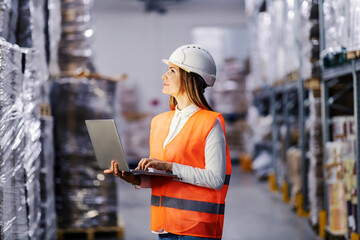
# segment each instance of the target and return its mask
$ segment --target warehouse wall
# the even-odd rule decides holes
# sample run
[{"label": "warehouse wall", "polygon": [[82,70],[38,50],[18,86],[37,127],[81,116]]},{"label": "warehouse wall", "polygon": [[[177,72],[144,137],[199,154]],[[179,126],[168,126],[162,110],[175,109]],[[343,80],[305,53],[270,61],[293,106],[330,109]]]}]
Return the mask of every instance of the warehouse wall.
[{"label": "warehouse wall", "polygon": [[[180,6],[172,11],[171,7],[166,15],[160,15],[156,13],[145,13],[141,7],[134,7],[126,9],[122,9],[118,6],[114,4],[109,7],[101,6],[95,6],[94,16],[95,28],[95,40],[94,44],[95,58],[95,64],[101,74],[113,75],[121,73],[128,73],[130,81],[136,82],[139,98],[139,107],[141,111],[150,112],[148,111],[161,112],[168,109],[168,96],[161,93],[162,85],[161,75],[166,71],[166,67],[160,60],[168,57],[175,48],[183,44],[191,43],[192,39],[192,29],[203,26],[236,27],[245,28],[245,17],[242,13],[241,4],[227,5],[226,4],[222,7],[204,9],[204,7],[190,7],[186,5]],[[160,105],[156,108],[151,108],[150,102],[154,99],[160,99]]]}]

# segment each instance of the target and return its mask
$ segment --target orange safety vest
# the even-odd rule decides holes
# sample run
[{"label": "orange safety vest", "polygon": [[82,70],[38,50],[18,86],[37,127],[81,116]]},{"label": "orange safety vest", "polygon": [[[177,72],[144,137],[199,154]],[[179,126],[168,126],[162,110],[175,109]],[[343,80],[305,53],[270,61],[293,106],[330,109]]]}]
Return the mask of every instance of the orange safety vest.
[{"label": "orange safety vest", "polygon": [[[152,189],[151,206],[151,230],[156,231],[162,229],[170,233],[181,235],[212,238],[222,238],[226,194],[228,190],[231,172],[231,162],[228,147],[226,147],[226,178],[223,186],[221,190],[217,190],[181,182],[173,179],[161,177],[153,177],[151,185]],[[171,121],[174,115],[174,111],[166,112],[154,117],[151,124],[150,145],[150,157],[203,169],[205,168],[205,147],[206,139],[214,124],[217,117],[219,117],[224,131],[224,120],[221,114],[214,112],[201,109],[192,115],[178,134],[164,149],[163,144],[168,134]]]}]

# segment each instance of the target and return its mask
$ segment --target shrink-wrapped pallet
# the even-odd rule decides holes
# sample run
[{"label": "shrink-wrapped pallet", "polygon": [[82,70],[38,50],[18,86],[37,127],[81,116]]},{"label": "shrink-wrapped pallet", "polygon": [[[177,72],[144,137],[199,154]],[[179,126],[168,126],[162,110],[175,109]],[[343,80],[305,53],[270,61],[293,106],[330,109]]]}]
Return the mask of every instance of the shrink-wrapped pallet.
[{"label": "shrink-wrapped pallet", "polygon": [[93,53],[92,49],[93,33],[93,27],[91,15],[91,10],[93,6],[93,0],[86,1],[82,0],[63,0],[61,4],[61,20],[62,36],[60,41],[59,56],[59,62],[62,75],[67,76],[71,76],[75,75],[85,68],[90,68],[87,66],[92,65],[91,60]]},{"label": "shrink-wrapped pallet", "polygon": [[38,69],[38,62],[35,60],[38,52],[34,49],[22,49],[23,59],[25,60],[23,90],[24,111],[25,129],[25,147],[24,145],[25,158],[24,165],[26,178],[25,181],[26,189],[28,194],[26,199],[28,212],[29,238],[32,239],[39,239],[43,230],[40,226],[41,212],[40,183],[40,154],[42,150],[40,139],[41,134],[40,121],[40,112],[39,107],[41,90],[40,89],[42,82],[42,78],[38,76],[42,73]]},{"label": "shrink-wrapped pallet", "polygon": [[58,56],[59,44],[61,36],[61,0],[47,0],[47,6],[46,11],[48,15],[48,20],[46,23],[47,29],[48,29],[46,37],[47,55],[48,64],[49,70],[49,74],[52,76],[59,76],[60,72]]},{"label": "shrink-wrapped pallet", "polygon": [[319,27],[318,4],[311,0],[302,0],[299,11],[300,15],[300,34],[297,36],[299,37],[301,61],[300,68],[301,77],[305,80],[313,78],[317,78],[321,77],[320,56],[319,37]]},{"label": "shrink-wrapped pallet", "polygon": [[347,14],[346,7],[347,4],[346,1],[340,0],[325,0],[323,3],[324,25],[325,41],[325,48],[322,53],[324,55],[334,55],[343,52],[346,48],[348,44],[348,23],[346,18]]},{"label": "shrink-wrapped pallet", "polygon": [[117,91],[117,82],[102,79],[74,78],[62,78],[54,82],[52,88],[52,109],[55,121],[55,137],[56,159],[55,167],[56,171],[55,175],[56,181],[56,204],[58,220],[58,226],[63,229],[74,228],[81,228],[117,226],[117,213],[115,183],[115,179],[111,176],[107,178],[97,164],[85,124],[85,120],[90,119],[117,119],[119,115]]},{"label": "shrink-wrapped pallet", "polygon": [[318,225],[319,221],[318,216],[319,211],[324,208],[324,187],[323,164],[323,153],[322,132],[321,109],[321,99],[319,96],[319,90],[310,90],[309,93],[309,117],[306,124],[308,131],[308,138],[306,141],[308,147],[308,151],[306,156],[309,160],[308,181],[308,187],[309,193],[308,193],[310,205],[310,221],[313,226]]},{"label": "shrink-wrapped pallet", "polygon": [[349,4],[348,9],[348,19],[349,25],[347,29],[348,33],[349,40],[347,48],[346,47],[347,51],[356,51],[360,49],[360,36],[359,38],[360,30],[360,5],[359,1],[355,0],[351,0],[347,1],[341,2],[342,5]]},{"label": "shrink-wrapped pallet", "polygon": [[299,65],[298,48],[298,44],[296,40],[297,28],[296,14],[298,1],[292,0],[286,0],[286,7],[285,12],[287,13],[286,16],[284,30],[285,28],[284,39],[284,50],[285,54],[284,65],[284,71],[286,76],[292,75],[289,80],[293,81],[297,80]]},{"label": "shrink-wrapped pallet", "polygon": [[41,239],[56,239],[56,233],[57,223],[56,219],[55,198],[55,185],[54,181],[55,159],[54,145],[53,134],[53,126],[54,124],[52,116],[41,116],[41,136],[40,138],[42,147],[42,151],[40,157],[40,178],[41,200],[41,227],[43,230],[42,234]]},{"label": "shrink-wrapped pallet", "polygon": [[17,44],[21,47],[27,48],[31,48],[33,44],[32,34],[31,21],[30,5],[30,1],[26,0],[19,0],[19,16],[16,34],[17,40]]},{"label": "shrink-wrapped pallet", "polygon": [[27,221],[25,201],[24,174],[24,158],[26,157],[23,150],[24,144],[24,122],[22,118],[23,112],[22,86],[21,63],[21,55],[20,48],[7,42],[3,39],[0,39],[0,47],[1,55],[0,64],[1,64],[0,75],[0,130],[1,134],[0,141],[0,220],[1,229],[0,234],[0,238],[5,239],[27,239]]}]

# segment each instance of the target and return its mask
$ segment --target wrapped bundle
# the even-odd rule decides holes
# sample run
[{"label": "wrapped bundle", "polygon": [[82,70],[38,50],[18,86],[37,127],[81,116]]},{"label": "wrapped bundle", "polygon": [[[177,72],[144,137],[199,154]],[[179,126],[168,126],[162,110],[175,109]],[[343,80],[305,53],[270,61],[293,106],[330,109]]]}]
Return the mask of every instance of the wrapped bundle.
[{"label": "wrapped bundle", "polygon": [[[257,43],[258,43],[259,39],[257,37],[258,34],[264,34],[269,32],[259,31],[258,30],[257,24],[251,22],[249,23],[250,27],[249,26],[250,35],[249,48],[251,53],[252,53],[251,57],[249,59],[250,73],[246,76],[246,82],[247,90],[250,91],[254,91],[259,90],[263,88],[265,84],[265,78],[266,74],[263,73],[264,69],[263,65],[264,63],[263,59],[261,58],[262,56]],[[263,14],[268,15],[268,13],[259,13],[258,19]]]},{"label": "wrapped bundle", "polygon": [[11,0],[10,2],[11,4],[9,10],[10,8],[9,17],[9,23],[8,21],[9,26],[9,30],[8,35],[6,39],[9,42],[15,44],[17,39],[16,38],[17,25],[18,21],[19,7],[19,0]]},{"label": "wrapped bundle", "polygon": [[[348,31],[349,35],[349,43],[348,41],[347,51],[355,51],[360,49],[360,21],[360,5],[359,1],[355,0],[350,0],[348,1],[349,7],[348,6],[349,12],[349,25],[347,29],[346,30]],[[342,3],[343,6],[346,3]]]},{"label": "wrapped bundle", "polygon": [[58,224],[59,228],[85,228],[103,226],[117,226],[117,220],[115,181],[113,177],[105,178],[95,159],[93,149],[85,125],[85,119],[91,119],[112,118],[117,119],[119,115],[117,92],[117,82],[101,79],[75,78],[63,78],[53,82],[52,93],[52,108],[55,121],[56,173],[55,172],[56,184],[56,201]]},{"label": "wrapped bundle", "polygon": [[26,0],[19,0],[19,16],[17,29],[16,34],[17,39],[17,43],[20,47],[31,48],[33,44],[32,34],[31,28],[31,24],[30,1]]},{"label": "wrapped bundle", "polygon": [[282,84],[285,78],[285,60],[284,37],[284,26],[285,18],[284,14],[285,6],[285,2],[277,0],[272,2],[271,6],[269,7],[269,11],[271,14],[271,26],[272,30],[271,41],[271,46],[270,48],[267,42],[267,48],[269,48],[271,59],[267,64],[269,64],[269,67],[273,69],[274,73],[272,77],[269,82],[268,82],[270,86],[274,85],[275,83]]},{"label": "wrapped bundle", "polygon": [[286,18],[285,24],[284,45],[285,56],[284,65],[284,71],[287,76],[292,76],[291,78],[289,77],[288,80],[297,80],[296,76],[298,75],[299,63],[298,50],[298,46],[296,40],[297,28],[296,24],[295,11],[295,1],[297,5],[297,1],[291,0],[286,0],[286,8],[287,8],[285,12],[287,13]]},{"label": "wrapped bundle", "polygon": [[56,224],[55,193],[54,173],[55,157],[53,135],[53,125],[54,125],[52,116],[41,116],[41,140],[42,150],[40,160],[40,165],[41,169],[40,176],[41,200],[41,227],[43,231],[41,239],[56,239]]},{"label": "wrapped bundle", "polygon": [[321,77],[320,59],[319,36],[319,25],[318,8],[318,4],[311,0],[302,0],[300,10],[300,28],[299,41],[301,45],[301,65],[300,72],[303,79],[306,80],[312,78],[317,78]]},{"label": "wrapped bundle", "polygon": [[11,0],[5,0],[0,2],[0,37],[7,39],[9,34],[9,28],[10,16]]},{"label": "wrapped bundle", "polygon": [[24,142],[24,123],[22,117],[23,113],[22,88],[21,61],[21,53],[18,47],[7,42],[3,39],[0,39],[1,59],[0,82],[0,130],[1,134],[0,143],[0,221],[1,228],[0,235],[0,239],[27,239],[27,225],[25,199],[24,176],[24,154],[23,150]]},{"label": "wrapped bundle", "polygon": [[105,178],[98,166],[94,156],[74,156],[61,156],[61,166],[56,165],[57,172],[56,175],[56,202],[58,222],[58,226],[63,229],[74,228],[112,227],[117,225],[117,203],[116,190],[114,178]]},{"label": "wrapped bundle", "polygon": [[40,155],[42,150],[41,141],[40,143],[41,129],[39,106],[42,80],[40,76],[41,72],[37,71],[38,69],[37,55],[39,52],[34,49],[22,49],[25,61],[23,89],[24,112],[25,128],[25,144],[24,148],[25,156],[25,160],[24,165],[26,177],[25,182],[27,193],[27,198],[26,200],[28,212],[29,238],[32,239],[39,239],[43,230],[40,226],[41,214],[40,179]]},{"label": "wrapped bundle", "polygon": [[247,89],[245,74],[246,69],[245,64],[247,63],[242,63],[235,58],[226,58],[219,74],[218,80],[220,84],[215,85],[211,93],[211,101],[213,104],[215,111],[221,112],[224,116],[227,127],[226,132],[230,153],[231,157],[234,159],[239,159],[241,153],[245,153],[246,151],[243,136],[249,129],[245,117],[248,111],[249,103],[249,93]]},{"label": "wrapped bundle", "polygon": [[324,206],[324,187],[323,164],[323,155],[322,132],[321,109],[321,99],[319,96],[319,91],[315,90],[311,90],[309,93],[309,107],[310,111],[309,113],[309,117],[306,123],[307,127],[309,133],[307,142],[309,151],[308,150],[307,156],[309,160],[308,181],[309,196],[310,208],[310,221],[313,226],[318,225],[318,213]]},{"label": "wrapped bundle", "polygon": [[246,88],[246,81],[244,72],[244,68],[238,60],[234,58],[229,58],[224,60],[225,61],[220,71],[218,79],[220,83],[214,86],[211,97],[215,110],[222,113],[226,115],[234,115],[234,117],[237,115],[246,114],[248,107],[248,101],[249,95]]},{"label": "wrapped bundle", "polygon": [[272,57],[272,48],[269,48],[269,41],[271,41],[272,36],[271,19],[272,15],[268,12],[260,12],[257,18],[257,28],[253,30],[258,32],[256,37],[257,47],[259,55],[259,64],[255,67],[254,65],[253,71],[259,70],[261,74],[261,87],[271,85],[274,81],[275,77],[275,73],[276,67],[274,67],[275,61],[271,61]]},{"label": "wrapped bundle", "polygon": [[347,31],[348,33],[348,28],[346,18],[346,5],[345,1],[339,0],[325,0],[323,3],[324,22],[325,44],[325,48],[322,53],[324,56],[328,56],[333,58],[335,54],[342,53],[347,46],[348,36]]},{"label": "wrapped bundle", "polygon": [[45,41],[45,23],[44,19],[46,19],[44,13],[44,0],[30,0],[29,4],[30,14],[30,24],[31,30],[32,48],[38,52],[36,58],[36,63],[37,63],[34,67],[38,73],[38,75],[41,85],[48,80],[48,68],[46,60]]},{"label": "wrapped bundle", "polygon": [[61,71],[63,75],[72,76],[88,66],[86,65],[91,65],[90,60],[92,56],[92,49],[93,29],[91,18],[91,10],[93,6],[93,1],[85,0],[63,0],[61,6],[62,36],[60,42],[59,58]]},{"label": "wrapped bundle", "polygon": [[58,59],[58,52],[59,44],[61,36],[61,0],[48,0],[47,10],[48,12],[47,30],[48,28],[47,35],[46,41],[47,39],[48,60],[49,66],[49,71],[50,75],[55,76],[61,75],[60,74]]},{"label": "wrapped bundle", "polygon": [[149,151],[149,139],[150,135],[149,126],[151,125],[152,115],[143,114],[138,116],[135,118],[128,118],[125,123],[127,128],[121,130],[123,131],[124,137],[122,141],[124,145],[124,149],[127,156],[127,160],[132,164],[137,165],[141,158],[145,156],[149,156],[150,152]]}]

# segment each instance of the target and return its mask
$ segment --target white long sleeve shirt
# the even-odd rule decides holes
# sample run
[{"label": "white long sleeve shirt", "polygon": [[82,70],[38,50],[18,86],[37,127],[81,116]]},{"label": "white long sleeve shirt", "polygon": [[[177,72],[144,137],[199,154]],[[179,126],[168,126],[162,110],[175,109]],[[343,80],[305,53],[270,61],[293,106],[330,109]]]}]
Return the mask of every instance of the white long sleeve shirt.
[{"label": "white long sleeve shirt", "polygon": [[[215,189],[220,190],[222,187],[225,179],[226,171],[226,144],[223,130],[219,119],[216,120],[213,127],[207,137],[205,147],[205,169],[196,168],[191,166],[173,163],[173,172],[181,181],[192,184]],[[165,148],[168,143],[179,133],[189,118],[200,109],[195,105],[191,105],[181,111],[176,107],[175,113],[170,125],[170,129],[167,137],[165,140],[163,147]],[[144,188],[150,187],[151,183],[151,178],[142,175],[141,187]]]}]

